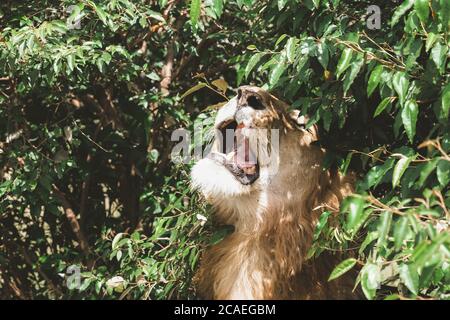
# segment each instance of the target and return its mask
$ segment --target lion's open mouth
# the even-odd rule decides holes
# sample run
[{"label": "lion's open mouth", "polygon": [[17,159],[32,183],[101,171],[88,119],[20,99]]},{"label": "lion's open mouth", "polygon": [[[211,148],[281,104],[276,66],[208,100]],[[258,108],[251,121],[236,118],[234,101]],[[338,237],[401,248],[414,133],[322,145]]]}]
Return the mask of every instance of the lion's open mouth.
[{"label": "lion's open mouth", "polygon": [[245,185],[249,185],[256,181],[259,177],[259,166],[257,158],[254,152],[255,148],[251,148],[249,138],[243,135],[241,130],[245,128],[242,124],[238,124],[234,119],[222,122],[218,127],[220,131],[220,152],[213,152],[209,154],[209,158],[221,164],[241,183]]}]

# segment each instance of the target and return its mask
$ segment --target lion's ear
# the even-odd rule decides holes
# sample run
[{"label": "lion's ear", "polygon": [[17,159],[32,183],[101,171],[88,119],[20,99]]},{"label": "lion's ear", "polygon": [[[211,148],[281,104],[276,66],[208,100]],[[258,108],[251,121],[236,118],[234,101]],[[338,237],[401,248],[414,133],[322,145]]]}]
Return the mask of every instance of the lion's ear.
[{"label": "lion's ear", "polygon": [[298,129],[302,130],[306,130],[306,127],[307,119],[305,116],[301,115],[299,110],[293,110],[289,112],[289,116],[290,118]]},{"label": "lion's ear", "polygon": [[308,132],[313,138],[314,140],[318,140],[319,138],[319,129],[317,125],[315,124],[312,125],[307,128],[306,126],[309,120],[310,119],[306,116],[301,115],[299,110],[293,110],[288,113],[289,117],[294,124],[296,128],[304,132]]}]

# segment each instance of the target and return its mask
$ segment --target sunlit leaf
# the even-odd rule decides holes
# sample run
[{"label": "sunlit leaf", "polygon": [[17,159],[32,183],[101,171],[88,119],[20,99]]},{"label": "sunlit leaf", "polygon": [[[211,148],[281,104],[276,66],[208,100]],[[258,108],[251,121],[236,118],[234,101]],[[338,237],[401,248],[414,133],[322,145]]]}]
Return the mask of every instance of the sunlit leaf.
[{"label": "sunlit leaf", "polygon": [[449,114],[450,106],[450,84],[447,84],[444,88],[442,92],[441,103],[442,107],[442,111],[444,118],[448,118]]},{"label": "sunlit leaf", "polygon": [[386,211],[381,214],[378,224],[378,235],[377,245],[380,246],[384,245],[386,242],[387,237],[390,230],[390,228],[392,220],[392,212]]},{"label": "sunlit leaf", "polygon": [[398,7],[397,8],[392,16],[391,25],[392,26],[396,25],[400,19],[414,4],[415,0],[404,0],[402,4]]},{"label": "sunlit leaf", "polygon": [[372,71],[368,81],[367,90],[367,96],[370,97],[375,89],[378,85],[381,79],[381,75],[383,71],[383,66],[381,65],[377,65]]},{"label": "sunlit leaf", "polygon": [[202,82],[199,83],[193,87],[189,89],[184,93],[182,95],[180,98],[183,99],[187,96],[207,86],[207,84]]},{"label": "sunlit leaf", "polygon": [[408,219],[404,217],[401,217],[397,222],[394,227],[394,237],[395,247],[398,251],[401,248],[408,232],[409,228],[409,226]]},{"label": "sunlit leaf", "polygon": [[400,180],[403,174],[408,167],[410,163],[416,157],[402,157],[396,164],[394,168],[392,180],[392,185],[394,189],[400,182]]},{"label": "sunlit leaf", "polygon": [[273,86],[277,84],[281,76],[285,71],[287,67],[282,60],[276,64],[276,65],[271,71],[269,78],[269,82],[271,86]]},{"label": "sunlit leaf", "polygon": [[190,19],[193,26],[196,27],[199,19],[200,18],[201,6],[201,0],[191,0],[190,11]]},{"label": "sunlit leaf", "polygon": [[405,73],[401,72],[398,72],[394,74],[392,82],[393,86],[399,97],[402,106],[409,86],[409,81]]},{"label": "sunlit leaf", "polygon": [[339,60],[336,71],[336,76],[338,77],[350,66],[350,62],[352,58],[352,53],[353,53],[352,49],[348,48],[345,48]]},{"label": "sunlit leaf", "polygon": [[228,88],[228,84],[225,80],[221,79],[217,79],[213,81],[212,80],[211,84],[218,88],[222,93],[226,93],[226,92]]},{"label": "sunlit leaf", "polygon": [[247,78],[250,73],[264,55],[266,53],[260,52],[258,52],[251,57],[245,69],[245,78]]},{"label": "sunlit leaf", "polygon": [[348,258],[337,265],[332,272],[329,277],[328,281],[334,280],[335,279],[341,276],[353,268],[354,265],[356,264],[357,260],[353,258]]},{"label": "sunlit leaf", "polygon": [[448,185],[450,181],[450,161],[443,159],[438,162],[436,172],[438,180],[441,186],[444,187],[448,186]]},{"label": "sunlit leaf", "polygon": [[372,263],[367,263],[361,271],[361,285],[363,292],[367,299],[371,300],[375,298],[376,292],[379,287],[380,283],[380,269],[377,265]]},{"label": "sunlit leaf", "polygon": [[401,114],[403,125],[407,134],[409,140],[412,144],[416,131],[416,126],[419,109],[417,103],[413,100],[408,100],[402,109],[402,113]]},{"label": "sunlit leaf", "polygon": [[392,101],[392,97],[386,97],[380,102],[375,111],[373,116],[374,118],[383,112],[386,108]]},{"label": "sunlit leaf", "polygon": [[293,62],[295,58],[295,54],[296,44],[297,40],[294,38],[292,37],[288,39],[288,40],[285,47],[286,49],[286,54],[289,62],[291,63]]},{"label": "sunlit leaf", "polygon": [[363,56],[362,54],[357,54],[357,55],[355,59],[351,65],[350,70],[346,73],[343,84],[344,92],[347,92],[355,79],[364,63]]},{"label": "sunlit leaf", "polygon": [[416,12],[416,13],[422,22],[424,23],[428,20],[429,12],[429,0],[415,0],[414,3],[414,8]]},{"label": "sunlit leaf", "polygon": [[112,249],[115,250],[117,249],[117,245],[120,240],[121,240],[124,235],[124,233],[118,233],[114,238],[112,242]]},{"label": "sunlit leaf", "polygon": [[352,230],[362,217],[363,215],[364,203],[365,203],[363,199],[359,197],[354,197],[347,200],[348,201],[349,201],[348,205],[348,209],[347,222],[346,226],[348,230]]},{"label": "sunlit leaf", "polygon": [[419,278],[417,271],[414,265],[412,265],[402,264],[399,269],[400,278],[402,281],[411,292],[416,295],[418,294]]}]

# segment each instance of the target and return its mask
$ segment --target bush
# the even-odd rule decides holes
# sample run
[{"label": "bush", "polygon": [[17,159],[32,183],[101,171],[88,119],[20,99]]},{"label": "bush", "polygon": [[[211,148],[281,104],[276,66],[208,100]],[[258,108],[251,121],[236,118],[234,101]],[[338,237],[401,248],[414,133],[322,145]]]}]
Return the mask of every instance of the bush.
[{"label": "bush", "polygon": [[328,212],[322,215],[309,256],[314,257],[326,250],[356,251],[356,256],[339,264],[330,278],[336,278],[356,265],[361,269],[354,285],[360,285],[367,299],[424,298],[448,298],[450,282],[449,185],[450,158],[448,57],[449,3],[444,0],[408,0],[383,4],[380,29],[369,29],[375,11],[367,11],[371,1],[324,0],[232,1],[151,1],[107,0],[60,1],[38,0],[31,4],[6,1],[0,7],[0,24],[6,26],[0,33],[0,270],[0,298],[34,298],[135,299],[194,298],[191,280],[203,247],[226,235],[226,229],[211,226],[208,208],[189,190],[188,165],[170,163],[172,130],[182,127],[193,128],[195,119],[212,117],[216,108],[241,83],[253,83],[266,88],[310,117],[309,125],[318,124],[322,132],[320,143],[328,151],[324,167],[337,166],[343,174],[352,171],[358,174],[357,192],[342,203],[339,226],[327,225]]}]

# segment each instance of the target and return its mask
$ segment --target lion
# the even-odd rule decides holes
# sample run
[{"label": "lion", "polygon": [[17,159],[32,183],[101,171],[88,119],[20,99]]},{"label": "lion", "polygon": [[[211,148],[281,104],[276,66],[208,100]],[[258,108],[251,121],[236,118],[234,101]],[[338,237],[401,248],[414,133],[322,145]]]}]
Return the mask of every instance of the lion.
[{"label": "lion", "polygon": [[210,153],[194,165],[191,172],[192,187],[201,192],[214,209],[214,216],[217,221],[234,227],[234,231],[218,243],[207,249],[201,257],[200,266],[194,279],[199,297],[209,299],[344,299],[356,297],[352,290],[353,279],[343,278],[327,282],[330,273],[342,257],[324,253],[315,259],[305,259],[312,244],[315,226],[321,213],[326,210],[338,213],[340,200],[352,192],[353,178],[343,176],[334,170],[325,170],[321,166],[325,151],[315,143],[319,139],[316,126],[306,127],[307,119],[296,111],[290,111],[289,106],[261,88],[253,86],[240,86],[237,91],[237,95],[218,111],[214,126],[215,136]]}]

